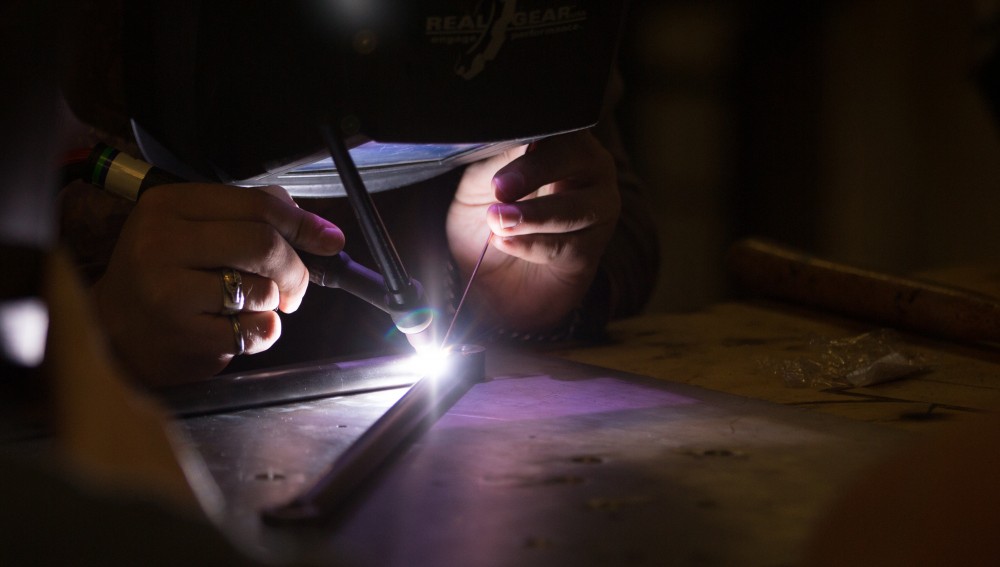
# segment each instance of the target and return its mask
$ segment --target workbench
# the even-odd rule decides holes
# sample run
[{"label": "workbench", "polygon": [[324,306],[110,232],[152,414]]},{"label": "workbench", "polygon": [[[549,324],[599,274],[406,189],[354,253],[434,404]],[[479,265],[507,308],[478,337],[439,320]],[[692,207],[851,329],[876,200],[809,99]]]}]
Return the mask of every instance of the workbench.
[{"label": "workbench", "polygon": [[589,348],[558,351],[559,357],[779,404],[919,433],[937,431],[969,415],[1000,409],[1000,350],[988,345],[965,345],[904,333],[896,334],[897,345],[922,363],[925,368],[896,380],[871,386],[843,389],[786,386],[778,368],[781,362],[815,356],[814,343],[857,336],[880,328],[864,323],[776,303],[733,303],[718,304],[696,313],[649,315],[612,324],[609,344]]},{"label": "workbench", "polygon": [[266,558],[353,565],[783,565],[796,562],[819,517],[844,488],[871,466],[926,435],[1000,406],[999,351],[990,345],[959,345],[903,333],[896,336],[898,346],[920,357],[921,371],[880,385],[845,389],[790,388],[775,369],[784,361],[810,356],[815,341],[850,337],[873,330],[872,325],[779,303],[727,302],[691,314],[650,314],[611,324],[606,344],[569,347],[487,350],[485,381],[474,386],[432,427],[404,447],[332,520],[317,526],[270,526],[261,521],[260,510],[286,502],[305,489],[407,389],[396,388],[190,418],[182,421],[228,501],[223,525],[251,554]]}]

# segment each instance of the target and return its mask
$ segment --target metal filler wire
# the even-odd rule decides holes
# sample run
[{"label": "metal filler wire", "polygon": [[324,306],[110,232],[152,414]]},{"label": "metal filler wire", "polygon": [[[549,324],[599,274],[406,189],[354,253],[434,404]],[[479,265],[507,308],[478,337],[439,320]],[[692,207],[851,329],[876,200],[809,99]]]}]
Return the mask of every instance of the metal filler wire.
[{"label": "metal filler wire", "polygon": [[[469,278],[449,326],[441,343],[442,350],[447,347],[449,337],[457,320],[465,300],[468,294],[476,275],[491,244],[494,234],[491,230],[477,262]],[[535,150],[538,144],[537,140],[529,143],[525,149],[525,154],[529,153]]]},{"label": "metal filler wire", "polygon": [[465,300],[468,294],[476,275],[491,244],[494,234],[491,230],[485,244],[470,276],[445,335],[441,343],[441,349],[445,348],[454,326],[457,320]]}]

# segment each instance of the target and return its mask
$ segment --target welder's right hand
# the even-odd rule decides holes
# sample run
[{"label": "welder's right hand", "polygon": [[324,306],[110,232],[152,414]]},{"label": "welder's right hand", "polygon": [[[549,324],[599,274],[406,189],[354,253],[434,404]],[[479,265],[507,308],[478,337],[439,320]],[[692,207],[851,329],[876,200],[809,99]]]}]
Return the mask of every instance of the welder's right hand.
[{"label": "welder's right hand", "polygon": [[[271,187],[260,190],[213,184],[178,184],[154,187],[145,192],[127,219],[106,271],[93,287],[99,317],[118,356],[132,374],[147,384],[167,384],[210,377],[224,369],[241,348],[247,355],[268,349],[281,334],[280,321],[275,309],[290,313],[298,308],[310,279],[294,248],[320,255],[337,254],[344,246],[344,234],[333,224],[297,207],[282,187]],[[223,273],[227,268],[238,272],[245,301],[240,311],[232,314],[232,285],[227,293]]]}]

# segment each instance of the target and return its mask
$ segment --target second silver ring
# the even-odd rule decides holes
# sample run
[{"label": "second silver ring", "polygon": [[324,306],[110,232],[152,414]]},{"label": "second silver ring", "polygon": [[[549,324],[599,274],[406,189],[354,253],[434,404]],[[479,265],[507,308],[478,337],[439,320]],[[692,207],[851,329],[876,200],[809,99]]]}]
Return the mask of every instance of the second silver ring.
[{"label": "second silver ring", "polygon": [[245,341],[240,323],[236,314],[229,316],[234,335],[235,347],[236,347],[235,356],[239,356],[245,354]]},{"label": "second silver ring", "polygon": [[222,270],[223,314],[230,314],[237,313],[243,310],[245,302],[245,296],[242,285],[242,277],[239,271],[231,268],[226,268]]}]

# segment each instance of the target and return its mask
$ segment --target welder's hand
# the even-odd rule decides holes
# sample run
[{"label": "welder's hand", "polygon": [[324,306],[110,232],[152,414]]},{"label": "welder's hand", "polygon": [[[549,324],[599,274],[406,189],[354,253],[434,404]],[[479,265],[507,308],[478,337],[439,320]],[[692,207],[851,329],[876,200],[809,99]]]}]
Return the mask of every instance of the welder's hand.
[{"label": "welder's hand", "polygon": [[[247,355],[268,349],[280,336],[280,320],[274,309],[291,312],[298,308],[308,285],[308,272],[292,247],[321,255],[332,255],[343,249],[344,237],[338,227],[297,207],[281,187],[269,187],[262,190],[211,184],[179,184],[154,187],[145,192],[127,219],[106,271],[93,288],[99,315],[116,353],[133,375],[148,383],[160,384],[208,377],[221,371],[237,353],[241,336]],[[245,300],[242,310],[232,316],[224,311],[222,270],[230,268],[240,272]]]},{"label": "welder's hand", "polygon": [[621,207],[613,158],[589,132],[576,132],[538,141],[527,154],[522,147],[469,166],[464,174],[449,212],[447,227],[451,251],[465,277],[469,274],[491,230],[495,235],[492,242],[494,250],[488,251],[477,275],[470,299],[497,318],[497,323],[511,330],[527,331],[547,329],[557,324],[578,305],[592,281],[600,259],[613,233]]}]

